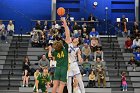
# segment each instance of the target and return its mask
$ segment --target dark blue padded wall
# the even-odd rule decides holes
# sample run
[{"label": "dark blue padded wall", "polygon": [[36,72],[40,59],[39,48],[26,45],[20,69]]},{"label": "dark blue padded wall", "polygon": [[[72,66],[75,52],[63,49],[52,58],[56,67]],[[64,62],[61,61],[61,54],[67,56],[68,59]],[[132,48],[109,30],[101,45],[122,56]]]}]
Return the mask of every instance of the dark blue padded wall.
[{"label": "dark blue padded wall", "polygon": [[[129,18],[129,21],[133,21],[135,16],[135,0],[57,0],[57,8],[59,7],[63,7],[66,9],[66,13],[69,10],[71,16],[75,18],[75,20],[79,20],[84,17],[86,20],[90,13],[91,13],[95,15],[99,20],[102,20],[106,18],[106,12],[105,7],[109,7],[108,8],[107,12],[108,14],[107,18],[112,21],[115,22],[117,17],[121,17],[124,13],[125,16]],[[27,31],[31,30],[31,24],[32,26],[31,20],[34,19],[46,19],[50,20],[51,18],[51,0],[0,0],[0,10],[1,16],[0,14],[0,19],[3,19],[7,20],[11,19],[15,20],[16,32],[18,34],[21,27],[23,28],[23,33],[25,33]],[[98,2],[98,5],[95,9],[93,6],[93,2],[96,1]],[[57,18],[58,19],[59,19],[58,15]]]},{"label": "dark blue padded wall", "polygon": [[20,33],[19,31],[22,26],[23,30],[23,34],[24,33],[28,31],[31,30],[31,20],[40,19],[49,19],[50,21],[51,17],[51,0],[0,0],[0,10],[1,14],[0,15],[0,19],[6,20],[10,20],[11,19],[15,20],[15,23],[16,33]]},{"label": "dark blue padded wall", "polygon": [[[82,18],[80,17],[85,17],[87,20],[88,15],[91,13],[95,15],[99,20],[102,20],[106,18],[106,12],[105,7],[108,7],[107,14],[108,14],[107,16],[109,20],[116,21],[116,17],[121,17],[123,14],[127,16],[125,17],[128,17],[130,21],[132,21],[136,18],[134,18],[135,14],[135,0],[57,0],[57,9],[58,7],[62,7],[66,8],[66,12],[69,9],[71,16],[75,17],[75,19],[79,20]],[[95,9],[93,6],[93,2],[94,2],[97,1],[98,3],[98,5]]]}]

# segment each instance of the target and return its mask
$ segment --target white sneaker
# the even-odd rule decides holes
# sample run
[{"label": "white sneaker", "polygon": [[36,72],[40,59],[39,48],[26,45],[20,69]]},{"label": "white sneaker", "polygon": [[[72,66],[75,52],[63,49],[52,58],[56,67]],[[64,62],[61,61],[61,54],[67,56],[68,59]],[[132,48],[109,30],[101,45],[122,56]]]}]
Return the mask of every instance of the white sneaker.
[{"label": "white sneaker", "polygon": [[8,43],[7,40],[6,43]]},{"label": "white sneaker", "polygon": [[83,74],[84,77],[86,74]]},{"label": "white sneaker", "polygon": [[28,85],[25,86],[28,87]]},{"label": "white sneaker", "polygon": [[24,87],[24,85],[21,86]]},{"label": "white sneaker", "polygon": [[133,71],[136,71],[136,69],[133,69]]},{"label": "white sneaker", "polygon": [[127,91],[127,90],[128,89],[124,90]]},{"label": "white sneaker", "polygon": [[124,92],[124,89],[123,90]]}]

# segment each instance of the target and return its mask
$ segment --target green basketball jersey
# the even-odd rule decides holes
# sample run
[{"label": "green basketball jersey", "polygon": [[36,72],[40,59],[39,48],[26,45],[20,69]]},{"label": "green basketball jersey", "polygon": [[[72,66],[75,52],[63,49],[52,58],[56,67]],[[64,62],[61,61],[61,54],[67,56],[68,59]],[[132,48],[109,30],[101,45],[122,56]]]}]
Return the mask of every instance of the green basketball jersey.
[{"label": "green basketball jersey", "polygon": [[39,80],[39,85],[44,85],[48,82],[50,82],[50,76],[47,74],[45,77],[42,73],[38,75],[40,76],[37,77],[38,82]]},{"label": "green basketball jersey", "polygon": [[65,42],[64,47],[61,51],[56,51],[56,49],[53,53],[53,57],[54,56],[56,61],[57,61],[56,67],[66,67],[67,69],[68,65],[68,43],[67,45]]}]

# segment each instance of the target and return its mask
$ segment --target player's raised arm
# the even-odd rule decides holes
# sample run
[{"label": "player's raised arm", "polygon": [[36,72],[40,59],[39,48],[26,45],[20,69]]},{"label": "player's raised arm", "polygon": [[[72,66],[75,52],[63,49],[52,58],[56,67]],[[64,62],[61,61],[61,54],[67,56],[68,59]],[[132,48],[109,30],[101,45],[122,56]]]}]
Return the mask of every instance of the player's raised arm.
[{"label": "player's raised arm", "polygon": [[49,52],[48,50],[48,57],[52,57],[52,47],[50,45],[48,48]]},{"label": "player's raised arm", "polygon": [[63,26],[65,30],[65,35],[66,37],[65,42],[69,44],[70,43],[71,43],[70,31],[68,25],[67,27],[67,23],[65,19],[66,18],[61,18],[62,23],[63,21]]},{"label": "player's raised arm", "polygon": [[78,57],[78,60],[81,64],[83,62],[83,58],[81,57],[81,53],[80,48],[77,53]]}]

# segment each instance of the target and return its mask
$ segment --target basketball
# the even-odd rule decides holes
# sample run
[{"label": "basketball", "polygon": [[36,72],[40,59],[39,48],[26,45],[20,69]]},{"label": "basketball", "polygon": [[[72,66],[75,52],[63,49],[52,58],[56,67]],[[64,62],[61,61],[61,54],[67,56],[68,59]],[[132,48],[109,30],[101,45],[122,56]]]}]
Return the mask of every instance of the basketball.
[{"label": "basketball", "polygon": [[65,13],[65,9],[63,7],[59,7],[57,10],[57,14],[60,16],[63,16]]}]

